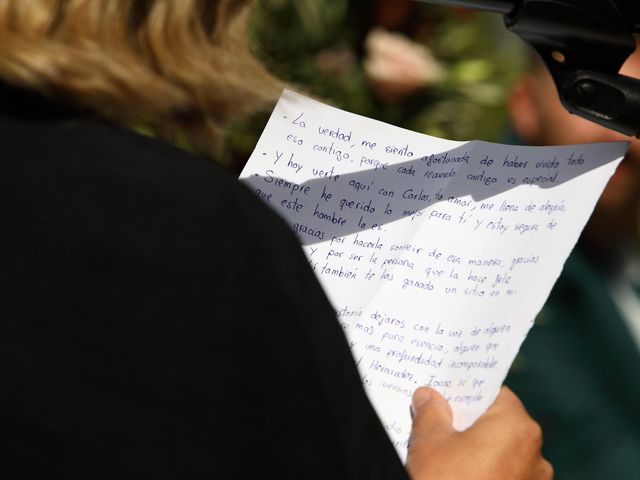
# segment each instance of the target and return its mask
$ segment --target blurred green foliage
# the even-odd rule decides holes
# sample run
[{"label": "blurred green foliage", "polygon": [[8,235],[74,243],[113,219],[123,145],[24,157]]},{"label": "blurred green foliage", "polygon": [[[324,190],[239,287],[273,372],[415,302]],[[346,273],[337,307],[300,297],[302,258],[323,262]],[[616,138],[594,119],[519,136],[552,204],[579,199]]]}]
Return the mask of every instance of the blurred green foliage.
[{"label": "blurred green foliage", "polygon": [[[370,17],[374,2],[361,0],[258,0],[255,4],[250,31],[251,46],[256,54],[274,74],[291,84],[293,88],[319,98],[339,108],[423,133],[456,140],[480,139],[497,142],[503,137],[507,127],[505,103],[510,83],[522,71],[526,58],[523,45],[504,28],[499,15],[477,13],[415,2],[412,6],[411,27],[407,33],[415,41],[428,47],[442,67],[444,74],[440,80],[399,101],[386,101],[376,96],[367,79],[363,65],[365,34],[376,22]],[[232,168],[239,170],[250,154],[268,118],[267,112],[232,127],[227,137],[225,152],[222,160]]]}]

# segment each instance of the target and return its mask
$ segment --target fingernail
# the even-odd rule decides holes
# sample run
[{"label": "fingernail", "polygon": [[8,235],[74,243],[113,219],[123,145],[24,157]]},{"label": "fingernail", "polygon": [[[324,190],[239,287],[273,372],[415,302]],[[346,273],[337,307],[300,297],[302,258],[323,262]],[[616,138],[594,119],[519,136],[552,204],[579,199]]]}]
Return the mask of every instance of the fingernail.
[{"label": "fingernail", "polygon": [[425,388],[421,388],[416,391],[413,396],[411,408],[412,418],[419,409],[431,399],[432,395],[430,390]]}]

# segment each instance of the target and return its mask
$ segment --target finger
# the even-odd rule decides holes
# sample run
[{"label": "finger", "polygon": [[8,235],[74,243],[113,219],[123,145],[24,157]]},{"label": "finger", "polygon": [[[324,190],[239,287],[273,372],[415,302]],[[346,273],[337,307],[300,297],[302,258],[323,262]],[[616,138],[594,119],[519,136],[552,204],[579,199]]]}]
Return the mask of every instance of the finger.
[{"label": "finger", "polygon": [[488,414],[492,414],[496,411],[507,409],[515,409],[524,410],[524,406],[518,397],[506,386],[502,386],[500,391],[494,402],[487,411]]},{"label": "finger", "polygon": [[540,472],[539,479],[542,480],[552,480],[554,476],[554,469],[551,463],[544,459],[540,468]]},{"label": "finger", "polygon": [[412,444],[423,441],[431,436],[438,434],[447,434],[454,431],[452,424],[452,414],[450,406],[446,399],[434,389],[431,388],[421,387],[414,393],[412,405],[414,415],[412,429]]}]

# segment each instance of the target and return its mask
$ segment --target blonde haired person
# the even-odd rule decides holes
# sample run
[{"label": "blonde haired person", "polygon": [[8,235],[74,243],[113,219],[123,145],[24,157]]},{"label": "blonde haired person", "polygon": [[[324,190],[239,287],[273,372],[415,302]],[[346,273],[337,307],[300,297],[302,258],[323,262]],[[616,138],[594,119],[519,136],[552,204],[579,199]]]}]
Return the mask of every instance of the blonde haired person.
[{"label": "blonde haired person", "polygon": [[[144,137],[119,126],[124,122],[144,122],[160,132],[181,131],[201,146],[210,146],[228,119],[271,101],[281,86],[253,60],[243,39],[248,2],[191,0],[0,0],[0,197],[2,257],[0,269],[0,426],[6,446],[0,454],[0,470],[5,478],[332,478],[407,478],[406,473],[365,395],[343,334],[293,235],[274,214],[221,168],[156,139]],[[549,479],[550,468],[540,455],[540,433],[513,394],[504,390],[490,411],[465,433],[453,432],[448,403],[434,391],[419,388],[414,398],[414,430],[407,471],[416,479]]]}]

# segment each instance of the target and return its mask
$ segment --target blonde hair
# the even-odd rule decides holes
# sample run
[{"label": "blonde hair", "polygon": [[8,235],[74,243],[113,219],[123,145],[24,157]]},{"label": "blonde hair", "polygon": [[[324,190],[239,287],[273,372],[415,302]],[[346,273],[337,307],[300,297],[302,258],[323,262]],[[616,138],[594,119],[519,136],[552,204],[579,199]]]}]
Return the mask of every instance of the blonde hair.
[{"label": "blonde hair", "polygon": [[0,0],[0,78],[10,84],[37,91],[46,96],[96,111],[103,115],[125,121],[143,121],[162,131],[178,129],[183,132],[199,147],[213,146],[222,129],[230,120],[247,114],[272,102],[282,87],[252,56],[245,40],[249,1],[242,0]]}]

